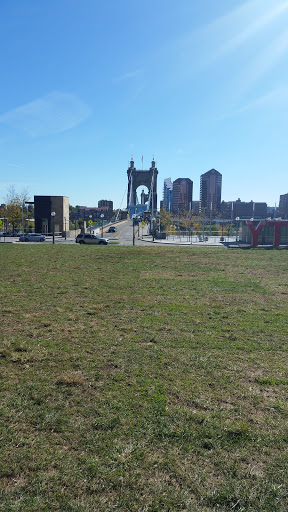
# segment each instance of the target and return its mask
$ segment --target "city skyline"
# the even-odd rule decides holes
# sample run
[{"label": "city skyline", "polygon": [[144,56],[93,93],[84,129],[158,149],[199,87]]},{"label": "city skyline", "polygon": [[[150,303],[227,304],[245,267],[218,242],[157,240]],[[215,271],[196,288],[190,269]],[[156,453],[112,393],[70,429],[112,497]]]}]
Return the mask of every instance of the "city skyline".
[{"label": "city skyline", "polygon": [[[200,176],[213,167],[223,175],[222,199],[229,201],[240,197],[242,201],[264,201],[271,206],[279,203],[279,197],[287,192],[287,168],[286,131],[288,106],[287,67],[288,38],[287,34],[288,0],[205,0],[170,2],[148,0],[144,5],[131,0],[102,4],[89,0],[82,4],[75,0],[63,0],[46,3],[13,0],[0,6],[2,26],[1,45],[0,152],[0,203],[4,201],[8,186],[14,185],[18,192],[26,188],[31,195],[64,195],[69,197],[72,205],[95,205],[101,199],[111,199],[116,208],[125,207],[127,188],[126,166],[132,154],[137,168],[149,168],[153,153],[159,172],[159,186],[169,175],[173,182],[181,176],[189,177],[194,183],[193,200],[199,200]],[[158,186],[158,207],[163,187]]]}]

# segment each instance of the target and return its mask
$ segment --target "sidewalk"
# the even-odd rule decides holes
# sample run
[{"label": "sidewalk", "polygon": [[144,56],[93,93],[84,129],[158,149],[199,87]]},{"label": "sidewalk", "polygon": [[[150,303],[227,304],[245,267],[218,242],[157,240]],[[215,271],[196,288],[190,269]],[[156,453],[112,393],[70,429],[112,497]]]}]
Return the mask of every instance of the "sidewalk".
[{"label": "sidewalk", "polygon": [[220,237],[213,237],[215,236],[208,237],[208,240],[204,241],[200,241],[193,237],[192,241],[188,237],[182,236],[184,237],[169,236],[168,239],[158,239],[154,238],[150,235],[144,235],[143,240],[139,239],[139,241],[143,241],[153,243],[164,245],[176,245],[204,247],[205,246],[220,247],[224,247],[228,245],[232,245],[238,247],[238,243],[232,239],[229,241],[225,239],[224,242],[220,242]]}]

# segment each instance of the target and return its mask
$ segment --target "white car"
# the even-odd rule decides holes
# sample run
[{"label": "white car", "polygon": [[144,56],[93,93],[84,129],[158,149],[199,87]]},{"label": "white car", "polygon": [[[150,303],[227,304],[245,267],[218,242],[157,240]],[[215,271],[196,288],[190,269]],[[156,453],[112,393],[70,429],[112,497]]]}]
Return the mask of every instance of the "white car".
[{"label": "white car", "polygon": [[23,235],[22,234],[19,238],[19,241],[24,242],[44,242],[46,238],[44,235],[35,233],[28,233]]},{"label": "white car", "polygon": [[109,239],[103,238],[102,239],[99,235],[87,234],[78,234],[76,238],[76,243],[83,244],[93,244],[106,245],[109,243]]}]

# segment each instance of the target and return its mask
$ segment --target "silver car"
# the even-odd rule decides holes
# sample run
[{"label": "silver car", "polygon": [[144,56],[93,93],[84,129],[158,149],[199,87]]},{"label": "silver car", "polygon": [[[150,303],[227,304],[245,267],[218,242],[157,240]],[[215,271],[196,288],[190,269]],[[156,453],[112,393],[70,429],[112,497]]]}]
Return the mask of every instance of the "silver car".
[{"label": "silver car", "polygon": [[98,244],[107,245],[110,239],[102,238],[98,235],[88,234],[79,234],[76,238],[76,243],[83,244]]},{"label": "silver car", "polygon": [[23,235],[22,234],[19,238],[19,241],[24,242],[44,242],[46,238],[43,234],[32,233],[28,233]]}]

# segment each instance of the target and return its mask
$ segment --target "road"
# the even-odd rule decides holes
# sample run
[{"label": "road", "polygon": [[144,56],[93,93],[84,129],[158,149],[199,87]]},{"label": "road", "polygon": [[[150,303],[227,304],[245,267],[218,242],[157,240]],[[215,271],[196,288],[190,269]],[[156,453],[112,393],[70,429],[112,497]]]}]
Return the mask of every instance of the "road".
[{"label": "road", "polygon": [[[116,233],[110,233],[106,232],[104,227],[103,237],[107,238],[111,241],[111,245],[115,243],[119,245],[133,245],[133,226],[132,221],[128,220],[115,225],[116,229],[117,229]],[[142,229],[140,225],[138,230],[138,226],[134,226],[135,233],[135,237],[134,239],[135,245],[150,245],[150,243],[145,241],[145,237],[147,237],[148,231],[148,227],[147,225]],[[60,237],[55,237],[55,244],[75,244],[75,238],[67,238],[67,239]],[[35,242],[19,242],[19,237],[5,237],[5,243],[9,242],[23,244],[35,244]],[[35,245],[43,245],[52,243],[52,236],[47,236],[45,242],[38,243]],[[101,237],[101,228],[95,230]],[[0,243],[4,243],[4,239],[2,236],[0,239]],[[143,233],[143,240],[141,239]]]},{"label": "road", "polygon": [[[116,242],[120,245],[133,245],[133,226],[132,221],[128,220],[129,221],[122,222],[116,226],[117,232],[115,233],[106,233],[104,232],[103,236],[110,239],[111,243]],[[134,227],[135,236],[134,239],[135,245],[150,245],[150,242],[145,242],[145,238],[148,233],[148,226],[146,225],[143,230],[140,225]],[[142,238],[142,230],[143,232],[143,241]]]},{"label": "road", "polygon": [[[133,245],[133,225],[131,220],[129,220],[114,224],[117,230],[115,233],[108,233],[108,227],[103,230],[103,236],[109,239],[111,245],[114,244],[130,246]],[[202,247],[209,246],[224,246],[220,241],[220,236],[211,236],[207,241],[201,242],[199,241],[197,236],[193,236],[193,240],[186,236],[180,237],[175,235],[171,235],[165,240],[155,240],[154,243],[164,245],[176,245],[186,247],[198,246]],[[152,239],[151,235],[148,237],[149,226],[145,225],[142,231],[141,225],[136,225],[134,228],[135,232],[134,243],[135,246],[151,245]],[[75,238],[69,238],[55,237],[55,244],[75,244]],[[35,242],[19,242],[19,237],[6,237],[5,242],[12,242],[22,244],[35,244]],[[52,244],[52,236],[49,236],[44,243],[38,243],[38,245]],[[232,246],[238,244],[231,236],[228,240]],[[93,231],[101,236],[101,228],[99,228]],[[4,242],[4,238],[0,237],[0,244]]]}]

